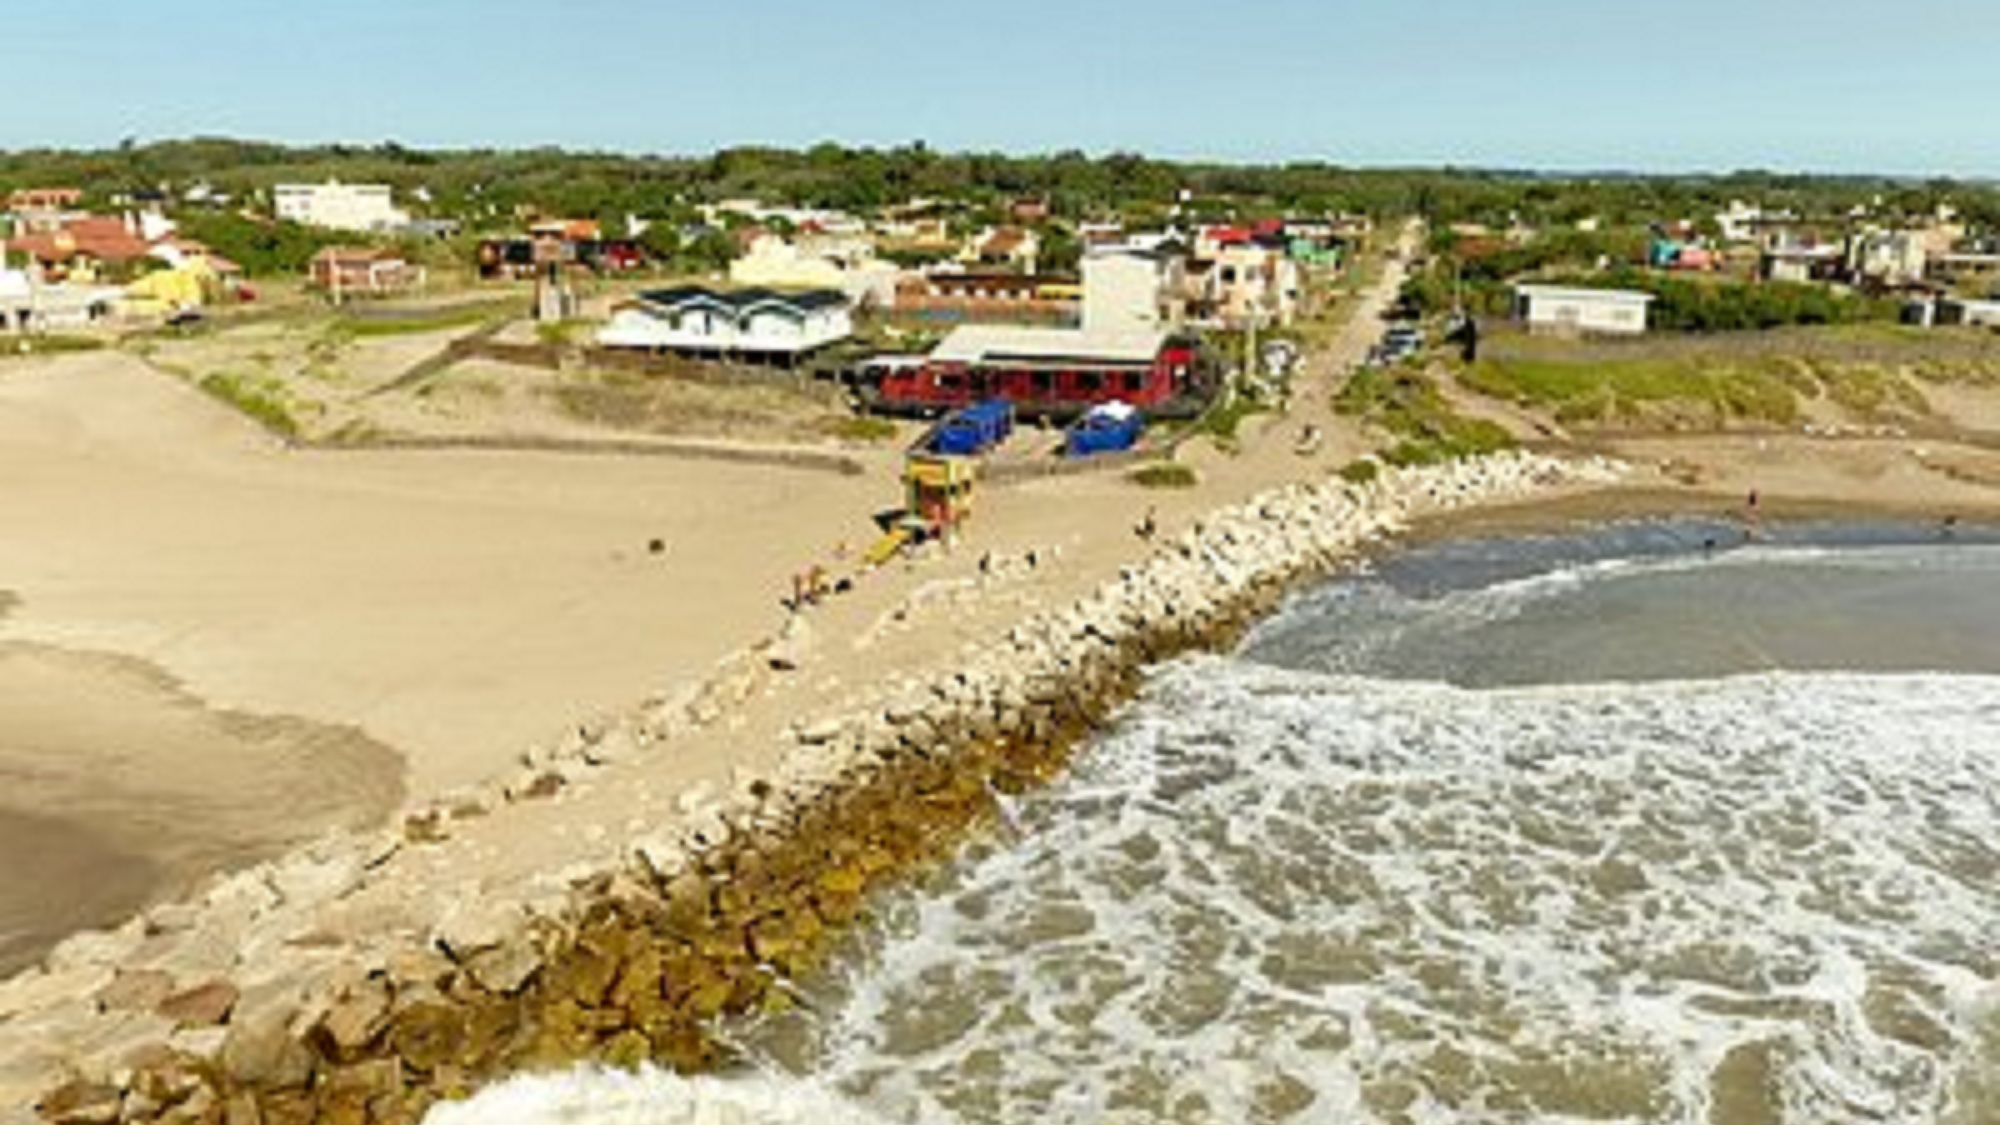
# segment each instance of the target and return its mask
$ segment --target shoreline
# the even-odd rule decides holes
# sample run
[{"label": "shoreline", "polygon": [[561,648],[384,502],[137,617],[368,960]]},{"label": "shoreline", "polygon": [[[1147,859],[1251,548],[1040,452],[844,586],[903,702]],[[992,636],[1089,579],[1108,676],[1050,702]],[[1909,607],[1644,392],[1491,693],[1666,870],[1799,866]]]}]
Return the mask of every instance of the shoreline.
[{"label": "shoreline", "polygon": [[355,730],[293,718],[212,707],[163,670],[137,658],[17,641],[0,643],[0,776],[10,782],[0,801],[0,824],[11,824],[5,855],[30,858],[0,875],[0,921],[0,979],[36,963],[70,931],[117,927],[154,904],[181,899],[205,883],[288,853],[324,832],[356,830],[389,821],[405,800],[407,764],[400,754]]},{"label": "shoreline", "polygon": [[[721,958],[735,967],[677,996],[703,1019],[670,1019],[661,1005],[638,1004],[636,1026],[651,1018],[673,1027],[667,1045],[627,1038],[554,1050],[545,1041],[515,1060],[538,1064],[592,1057],[630,1063],[660,1056],[693,1070],[711,1067],[724,1056],[702,1029],[704,1018],[768,1000],[784,976],[814,966],[826,934],[858,916],[874,883],[923,867],[992,815],[993,798],[1049,778],[1135,690],[1145,667],[1188,650],[1225,646],[1290,595],[1381,550],[1486,532],[1521,534],[1671,514],[1714,514],[1723,497],[1615,482],[1571,483],[1531,498],[1460,496],[1429,488],[1434,505],[1409,520],[1362,521],[1343,550],[1313,550],[1304,538],[1277,541],[1305,551],[1278,579],[1220,572],[1232,600],[1224,613],[1179,616],[1162,602],[1103,630],[1079,612],[1104,603],[1103,590],[1132,585],[1139,567],[1129,567],[1081,602],[1046,615],[1085,655],[1057,663],[1073,690],[1045,703],[1024,698],[1029,722],[1018,730],[983,714],[934,721],[888,684],[876,731],[889,745],[873,748],[851,717],[792,724],[794,775],[735,776],[731,793],[687,792],[676,801],[680,826],[648,825],[613,864],[565,871],[557,884],[532,887],[511,903],[474,910],[474,896],[445,904],[415,944],[403,938],[361,953],[366,970],[321,959],[277,969],[266,988],[287,980],[286,1001],[263,1013],[262,1048],[279,1038],[323,1046],[337,1022],[351,1040],[305,1068],[311,1073],[365,1073],[373,1099],[391,1095],[369,1057],[429,1083],[439,1071],[414,1068],[404,1027],[444,1020],[444,1038],[457,1050],[478,1020],[499,1018],[463,994],[499,996],[501,1009],[519,1014],[525,996],[546,980],[557,990],[578,987],[603,1002],[628,970],[627,956],[649,964],[648,936],[676,918],[679,949],[749,951]],[[569,753],[546,753],[487,804],[437,803],[394,833],[375,833],[347,847],[325,845],[211,885],[203,909],[244,900],[244,882],[272,884],[275,871],[291,871],[294,888],[338,868],[346,877],[326,882],[341,896],[417,849],[493,822],[489,815],[556,806],[596,770],[613,778],[631,749],[609,753],[621,741],[645,741],[649,724],[666,746],[689,730],[661,726],[657,701],[627,722],[579,732]],[[242,1008],[207,1037],[125,1018],[120,1035],[165,1042],[135,1054],[188,1084],[176,1106],[208,1088],[208,1097],[298,1097],[286,1074],[229,1077],[230,1044],[247,1040]],[[1216,560],[1210,547],[1240,539],[1231,512],[1246,512],[1254,524],[1272,523],[1275,499],[1267,494],[1208,515],[1147,557]],[[816,876],[799,915],[762,911],[730,887],[827,862],[839,861]],[[30,984],[28,994],[83,977],[113,986],[127,969],[104,970],[125,943],[114,937],[52,958],[56,972]],[[455,1093],[477,1073],[430,1056],[447,1083],[414,1097],[398,1078],[396,1119],[414,1119],[433,1097]],[[1931,508],[1871,502],[1786,502],[1783,518],[1813,514],[1893,514]],[[89,1073],[71,1057],[66,1097],[103,1096],[118,1068]],[[141,945],[173,930],[144,914],[117,932]],[[951,684],[966,685],[965,673],[955,673],[925,703],[956,708]],[[885,810],[894,805],[917,807],[925,819],[902,824]],[[867,763],[857,776],[832,766],[841,755]],[[395,1006],[405,990],[426,1000],[410,1010]],[[221,1063],[220,1082],[187,1079]],[[1365,493],[1330,479],[1321,492]],[[1273,492],[1295,496],[1313,487],[1292,483]],[[679,972],[701,980],[703,971],[682,961]],[[716,912],[716,928],[699,923],[703,909]],[[258,910],[239,921],[256,932]],[[699,702],[677,701],[684,714]],[[47,1094],[50,1070],[37,1084]]]}]

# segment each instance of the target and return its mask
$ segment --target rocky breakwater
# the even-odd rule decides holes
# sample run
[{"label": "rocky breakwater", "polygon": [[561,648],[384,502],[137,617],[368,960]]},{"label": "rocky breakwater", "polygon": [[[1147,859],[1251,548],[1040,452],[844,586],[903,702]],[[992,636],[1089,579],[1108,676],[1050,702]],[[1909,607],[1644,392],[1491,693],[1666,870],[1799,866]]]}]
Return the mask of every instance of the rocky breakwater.
[{"label": "rocky breakwater", "polygon": [[[672,824],[642,826],[602,868],[475,898],[440,901],[423,932],[391,928],[371,938],[321,924],[342,902],[388,871],[387,855],[449,831],[453,809],[441,807],[388,835],[336,841],[222,881],[200,902],[156,909],[113,933],[82,935],[60,947],[43,968],[0,986],[0,1092],[65,1125],[418,1121],[431,1105],[501,1074],[592,1059],[627,1065],[654,1059],[688,1071],[716,1068],[729,1060],[713,1029],[722,1016],[790,1002],[790,981],[814,969],[833,933],[858,917],[872,888],[942,858],[995,809],[996,795],[1024,790],[1061,769],[1071,749],[1134,690],[1145,665],[1190,649],[1226,643],[1300,580],[1328,573],[1427,513],[1616,480],[1614,463],[1513,455],[1385,473],[1369,484],[1296,484],[1212,514],[1063,610],[1036,615],[925,679],[892,685],[849,713],[796,723],[781,765],[769,776],[738,776],[727,793],[688,795]],[[589,728],[492,794],[466,796],[487,813],[497,800],[539,800],[584,771],[644,771],[644,743],[666,742],[722,705],[711,691]],[[747,691],[749,660],[725,668],[723,696]],[[768,669],[794,660],[782,638],[756,654]]]}]

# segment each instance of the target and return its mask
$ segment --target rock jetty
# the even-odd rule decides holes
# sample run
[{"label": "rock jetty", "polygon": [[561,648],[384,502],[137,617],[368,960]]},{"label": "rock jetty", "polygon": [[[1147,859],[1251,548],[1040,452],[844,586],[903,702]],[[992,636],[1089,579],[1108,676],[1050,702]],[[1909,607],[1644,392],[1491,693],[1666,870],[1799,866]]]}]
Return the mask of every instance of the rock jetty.
[{"label": "rock jetty", "polygon": [[696,1072],[728,1061],[713,1029],[719,1017],[791,1002],[788,982],[811,971],[884,882],[943,859],[996,810],[996,799],[1052,778],[1088,733],[1131,696],[1146,666],[1186,651],[1225,645],[1301,581],[1329,573],[1428,514],[1616,481],[1619,464],[1512,454],[1424,468],[1383,469],[1373,482],[1293,484],[1208,516],[1069,607],[1036,615],[924,681],[893,684],[852,713],[804,718],[790,728],[781,766],[767,776],[739,776],[726,792],[688,793],[671,823],[627,827],[602,869],[564,873],[564,879],[437,902],[421,940],[354,916],[364,887],[395,876],[392,856],[451,834],[455,822],[546,798],[590,774],[643,771],[651,749],[722,718],[811,640],[795,630],[727,663],[708,685],[580,728],[562,745],[525,754],[519,774],[414,812],[392,830],[334,839],[217,881],[196,900],[157,907],[113,931],[74,935],[36,968],[0,985],[0,1122],[46,1120],[64,1125],[254,1125],[403,1123],[502,1074],[590,1059],[621,1065],[653,1060]]}]

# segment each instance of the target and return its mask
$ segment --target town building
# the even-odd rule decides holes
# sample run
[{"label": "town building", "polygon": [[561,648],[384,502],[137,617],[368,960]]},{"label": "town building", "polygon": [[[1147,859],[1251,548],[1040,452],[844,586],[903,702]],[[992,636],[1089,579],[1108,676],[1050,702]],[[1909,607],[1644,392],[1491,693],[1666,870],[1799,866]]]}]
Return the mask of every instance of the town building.
[{"label": "town building", "polygon": [[806,354],[852,336],[853,326],[847,298],[838,290],[820,288],[787,293],[762,288],[728,290],[691,286],[644,292],[614,307],[610,321],[598,334],[598,343],[607,347],[670,351],[699,356],[795,362]]},{"label": "town building", "polygon": [[1858,233],[1849,240],[1846,256],[1847,275],[1856,283],[1883,288],[1900,288],[1920,283],[1925,277],[1929,253],[1926,236],[1920,232],[1872,230]]},{"label": "town building", "polygon": [[425,272],[393,251],[366,247],[334,246],[322,249],[309,263],[309,284],[337,303],[348,299],[381,297],[400,294],[422,286]]},{"label": "town building", "polygon": [[1282,251],[1246,240],[1221,243],[1204,254],[1198,252],[1190,271],[1195,312],[1200,319],[1234,330],[1290,326],[1297,313],[1302,288],[1298,265]]},{"label": "town building", "polygon": [[105,216],[69,217],[52,229],[21,235],[11,240],[10,249],[30,257],[46,281],[74,281],[85,284],[128,276],[152,256],[152,247],[140,231],[135,220]]},{"label": "town building", "polygon": [[394,205],[391,188],[385,185],[351,184],[329,181],[323,184],[279,184],[272,191],[276,218],[318,228],[362,232],[375,232],[399,229],[410,223],[410,215]]},{"label": "town building", "polygon": [[1956,248],[1950,252],[1931,256],[1927,262],[1927,278],[1942,285],[1961,287],[1976,291],[2000,291],[2000,250],[1988,251],[1966,248]]},{"label": "town building", "polygon": [[960,256],[961,260],[972,266],[990,269],[1008,269],[1024,274],[1033,274],[1040,251],[1040,238],[1033,230],[1014,226],[1004,226],[985,230],[971,240]]},{"label": "town building", "polygon": [[792,239],[766,232],[751,240],[742,255],[730,263],[728,275],[732,285],[754,288],[829,288],[841,290],[852,303],[886,307],[894,303],[899,270],[892,264],[876,261],[872,242],[863,235],[801,234]]},{"label": "town building", "polygon": [[1843,274],[1846,254],[1839,245],[1783,238],[1770,240],[1760,255],[1759,276],[1768,281],[1801,283],[1839,280]]},{"label": "town building", "polygon": [[952,330],[921,365],[886,370],[880,384],[870,391],[877,406],[894,412],[935,413],[991,398],[1006,399],[1023,416],[1073,417],[1101,403],[1120,402],[1157,414],[1192,405],[1196,391],[1197,354],[1194,345],[1163,330],[1094,331],[1064,328],[970,325]]},{"label": "town building", "polygon": [[923,273],[905,272],[896,279],[893,300],[887,311],[897,318],[935,324],[988,324],[997,323],[1065,326],[1077,323],[1080,313],[1081,290],[1073,278],[989,272],[967,272],[941,269]]},{"label": "town building", "polygon": [[2000,299],[1980,300],[1947,297],[1936,300],[1932,323],[1939,326],[1962,326],[2000,329]]},{"label": "town building", "polygon": [[54,187],[22,189],[10,192],[6,201],[6,210],[17,215],[33,212],[60,212],[74,209],[80,204],[83,194],[82,190],[72,187]]},{"label": "town building", "polygon": [[1515,314],[1532,332],[1565,335],[1638,335],[1646,332],[1648,307],[1655,298],[1650,294],[1635,291],[1530,285],[1517,285],[1515,291]]},{"label": "town building", "polygon": [[116,288],[43,283],[32,270],[0,269],[0,330],[16,333],[60,331],[84,328],[110,316],[123,296]]},{"label": "town building", "polygon": [[1089,248],[1081,259],[1082,287],[1081,325],[1086,331],[1109,332],[1181,328],[1185,321],[1186,260],[1177,243],[1163,242],[1148,246],[1130,243],[1100,245]]}]

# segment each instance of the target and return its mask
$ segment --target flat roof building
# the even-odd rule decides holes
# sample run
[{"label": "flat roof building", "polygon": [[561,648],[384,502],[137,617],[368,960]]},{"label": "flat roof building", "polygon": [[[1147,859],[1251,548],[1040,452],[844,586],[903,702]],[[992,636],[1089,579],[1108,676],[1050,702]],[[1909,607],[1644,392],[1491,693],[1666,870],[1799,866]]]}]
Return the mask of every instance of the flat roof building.
[{"label": "flat roof building", "polygon": [[1647,332],[1648,307],[1655,299],[1653,295],[1638,291],[1531,285],[1517,285],[1515,291],[1515,315],[1533,332],[1567,335],[1638,335]]}]

